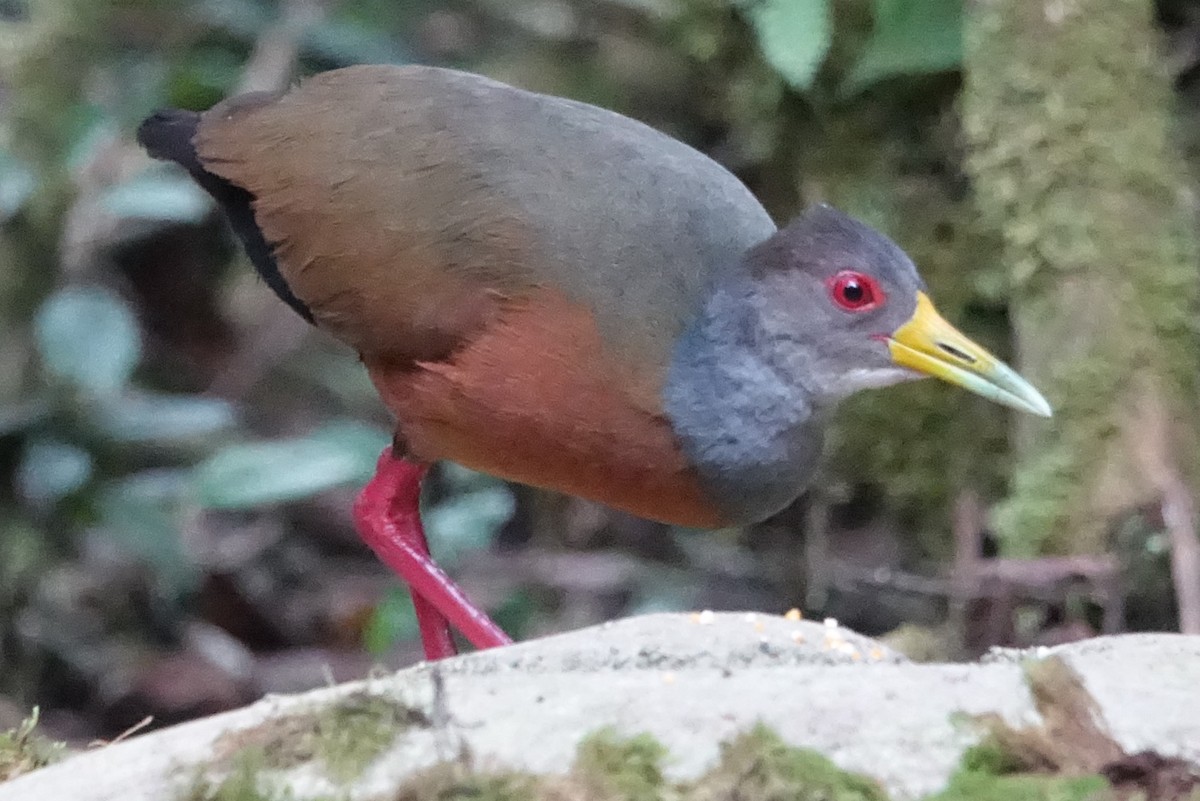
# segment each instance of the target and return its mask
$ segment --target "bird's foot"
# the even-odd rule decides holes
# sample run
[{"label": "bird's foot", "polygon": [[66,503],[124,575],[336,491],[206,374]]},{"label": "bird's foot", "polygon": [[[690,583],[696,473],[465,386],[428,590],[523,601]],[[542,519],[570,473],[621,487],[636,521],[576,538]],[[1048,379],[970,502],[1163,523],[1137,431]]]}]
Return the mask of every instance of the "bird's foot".
[{"label": "bird's foot", "polygon": [[472,603],[461,589],[431,558],[419,511],[420,486],[429,467],[397,456],[390,447],[381,454],[375,475],[358,496],[354,506],[354,518],[361,536],[383,562],[389,566],[409,584],[426,657],[432,661],[458,653],[449,628],[452,624],[476,647],[481,649],[510,644],[511,640],[484,612]]}]

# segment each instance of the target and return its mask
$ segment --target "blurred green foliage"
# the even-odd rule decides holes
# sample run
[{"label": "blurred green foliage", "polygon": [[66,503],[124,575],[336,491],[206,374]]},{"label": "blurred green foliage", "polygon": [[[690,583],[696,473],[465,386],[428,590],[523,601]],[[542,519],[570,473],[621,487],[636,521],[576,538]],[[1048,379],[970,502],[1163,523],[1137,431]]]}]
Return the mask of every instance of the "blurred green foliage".
[{"label": "blurred green foliage", "polygon": [[789,84],[800,91],[810,88],[831,43],[832,33],[831,11],[827,0],[750,0],[741,7],[751,23],[764,56]]},{"label": "blurred green foliage", "polygon": [[891,77],[957,70],[962,60],[962,0],[874,0],[875,21],[870,39],[842,86],[845,94],[853,94],[881,80]]},{"label": "blurred green foliage", "polygon": [[386,440],[386,432],[353,422],[332,423],[304,436],[257,443],[234,443],[215,452],[197,466],[195,478],[195,491],[198,502],[204,507],[220,509],[244,509],[306,497],[334,486],[363,484],[371,477],[379,454]]},{"label": "blurred green foliage", "polygon": [[[416,3],[401,11],[392,4],[362,0],[311,8],[312,17],[289,21],[287,3],[252,0],[108,0],[101,2],[52,1],[23,4],[0,19],[0,57],[5,95],[0,120],[0,261],[0,328],[10,336],[0,360],[0,447],[11,490],[0,495],[0,548],[4,553],[6,591],[0,601],[0,645],[4,642],[22,598],[50,563],[73,555],[85,536],[100,536],[151,571],[164,598],[194,591],[199,575],[185,544],[186,529],[208,510],[228,511],[277,506],[366,481],[390,435],[377,407],[368,422],[358,419],[370,382],[344,379],[356,366],[353,354],[341,352],[313,368],[314,359],[300,359],[255,383],[269,396],[280,382],[320,400],[291,425],[263,424],[261,401],[222,396],[204,386],[213,379],[162,341],[164,331],[146,327],[156,311],[145,304],[171,300],[170,278],[158,299],[147,299],[123,261],[167,235],[191,228],[222,240],[209,198],[180,172],[140,160],[131,141],[132,128],[155,106],[204,107],[235,91],[257,47],[270,35],[287,35],[289,24],[301,25],[296,54],[307,72],[363,61],[407,61],[412,57],[403,38],[395,36],[437,5]],[[496,483],[454,496],[432,510],[434,526],[450,530],[457,551],[484,546],[512,510],[507,490]],[[216,292],[228,271],[214,262],[209,286]],[[0,690],[9,689],[10,674],[0,678]],[[168,274],[176,264],[153,265]]]},{"label": "blurred green foliage", "polygon": [[[962,61],[962,0],[875,0],[870,35],[841,84],[842,95],[852,95],[884,79],[956,70]],[[738,0],[739,7],[751,24],[764,57],[793,88],[802,91],[810,90],[834,40],[834,0]]]},{"label": "blurred green foliage", "polygon": [[119,298],[107,292],[93,288],[68,288],[54,294],[40,307],[33,321],[34,336],[41,362],[49,376],[62,382],[91,401],[110,399],[125,388],[141,355],[141,343],[137,324],[131,312]]}]

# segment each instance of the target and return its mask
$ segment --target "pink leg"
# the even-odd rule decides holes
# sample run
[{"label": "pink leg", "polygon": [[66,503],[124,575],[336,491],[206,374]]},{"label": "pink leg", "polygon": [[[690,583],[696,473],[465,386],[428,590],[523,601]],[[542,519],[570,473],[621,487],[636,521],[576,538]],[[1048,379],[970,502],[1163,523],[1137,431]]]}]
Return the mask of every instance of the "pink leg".
[{"label": "pink leg", "polygon": [[359,495],[354,506],[354,517],[361,536],[383,562],[390,567],[409,584],[426,655],[432,661],[457,654],[450,630],[452,624],[476,647],[480,649],[510,644],[511,640],[483,611],[474,606],[450,577],[435,564],[430,555],[419,512],[420,486],[428,467],[395,456],[390,447],[381,454],[375,475]]}]

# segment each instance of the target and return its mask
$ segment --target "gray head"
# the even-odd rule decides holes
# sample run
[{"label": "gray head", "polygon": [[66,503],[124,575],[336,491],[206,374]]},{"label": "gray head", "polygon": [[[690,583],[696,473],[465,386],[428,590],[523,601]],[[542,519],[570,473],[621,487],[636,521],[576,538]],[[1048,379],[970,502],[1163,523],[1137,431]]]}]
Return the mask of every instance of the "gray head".
[{"label": "gray head", "polygon": [[699,316],[677,342],[664,390],[664,409],[688,459],[708,486],[731,522],[745,523],[765,517],[790,502],[803,488],[814,468],[821,446],[821,410],[855,391],[928,375],[936,376],[1002,403],[1045,416],[1051,411],[1043,398],[1029,384],[937,315],[911,260],[898,246],[880,233],[830,207],[819,205],[750,250],[713,290]]},{"label": "gray head", "polygon": [[741,286],[753,295],[755,335],[764,338],[763,354],[772,366],[791,375],[815,406],[826,406],[862,388],[882,386],[918,376],[896,364],[887,343],[891,335],[913,317],[924,285],[911,260],[895,243],[877,231],[825,204],[808,211],[748,253],[743,266],[751,280]]}]

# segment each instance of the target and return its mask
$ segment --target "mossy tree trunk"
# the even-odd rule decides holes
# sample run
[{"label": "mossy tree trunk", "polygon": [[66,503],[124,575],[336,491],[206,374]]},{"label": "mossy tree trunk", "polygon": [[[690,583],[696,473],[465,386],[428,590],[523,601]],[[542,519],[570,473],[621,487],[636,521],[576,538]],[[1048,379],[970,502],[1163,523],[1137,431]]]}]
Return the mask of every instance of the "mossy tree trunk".
[{"label": "mossy tree trunk", "polygon": [[1010,497],[996,512],[996,525],[1013,554],[1101,550],[1112,527],[1135,510],[1153,508],[1171,532],[1183,629],[1200,632],[1200,580],[1194,524],[1194,467],[1198,425],[1196,385],[1200,361],[1196,227],[1183,167],[1171,140],[1172,92],[1161,59],[1151,0],[976,0],[966,19],[966,80],[963,101],[969,167],[982,217],[1002,234],[1012,290],[1012,312],[1021,370],[1044,390],[1057,411],[1053,421],[1021,420],[1018,438],[1020,454]]}]

